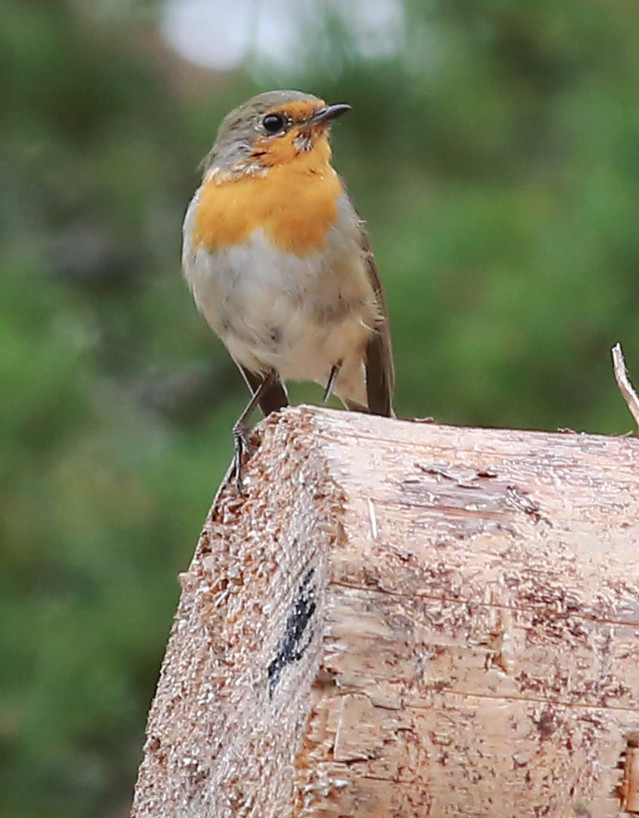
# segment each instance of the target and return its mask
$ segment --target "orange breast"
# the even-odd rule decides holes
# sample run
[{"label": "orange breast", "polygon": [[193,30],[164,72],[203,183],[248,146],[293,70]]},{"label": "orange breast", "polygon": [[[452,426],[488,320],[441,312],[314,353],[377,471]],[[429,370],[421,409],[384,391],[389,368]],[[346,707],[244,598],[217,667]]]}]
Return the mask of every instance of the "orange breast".
[{"label": "orange breast", "polygon": [[275,245],[284,252],[304,256],[323,246],[327,232],[337,219],[337,201],[342,192],[341,182],[329,163],[330,149],[326,143],[326,149],[316,148],[290,162],[269,168],[264,175],[245,175],[239,178],[212,177],[202,185],[192,237],[196,245],[202,245],[211,250],[222,249],[243,241],[256,229],[262,229]]}]

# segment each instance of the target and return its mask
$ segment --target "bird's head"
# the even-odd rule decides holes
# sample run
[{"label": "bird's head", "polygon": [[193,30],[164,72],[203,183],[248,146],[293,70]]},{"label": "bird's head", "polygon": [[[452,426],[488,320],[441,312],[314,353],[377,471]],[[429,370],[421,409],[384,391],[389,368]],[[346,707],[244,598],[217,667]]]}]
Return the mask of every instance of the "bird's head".
[{"label": "bird's head", "polygon": [[318,163],[329,161],[331,153],[328,141],[328,133],[332,121],[350,109],[348,104],[328,105],[325,101],[315,96],[297,91],[270,91],[252,98],[229,113],[221,123],[214,146],[204,161],[205,171],[213,170],[238,176],[268,172],[269,168],[283,165],[313,154]]}]

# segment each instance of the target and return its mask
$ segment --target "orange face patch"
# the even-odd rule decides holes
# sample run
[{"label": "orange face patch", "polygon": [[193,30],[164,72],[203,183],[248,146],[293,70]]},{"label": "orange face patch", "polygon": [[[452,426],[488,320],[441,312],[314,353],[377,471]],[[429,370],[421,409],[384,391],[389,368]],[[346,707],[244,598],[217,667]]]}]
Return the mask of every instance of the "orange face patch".
[{"label": "orange face patch", "polygon": [[279,106],[271,111],[274,113],[282,113],[288,115],[293,122],[302,122],[308,120],[314,113],[322,108],[326,107],[326,102],[320,99],[314,100],[309,99],[295,101]]},{"label": "orange face patch", "polygon": [[309,138],[311,142],[310,150],[320,147],[320,143],[327,143],[329,123],[319,124],[311,128],[303,126],[316,112],[326,106],[323,100],[301,100],[276,107],[265,113],[264,117],[270,113],[284,115],[293,123],[285,133],[272,137],[258,137],[255,141],[253,152],[254,157],[262,164],[269,167],[283,164],[294,160],[300,152],[299,139],[303,137]]},{"label": "orange face patch", "polygon": [[[337,219],[337,201],[342,192],[341,182],[330,164],[330,147],[325,136],[320,136],[312,148],[305,152],[296,154],[294,162],[285,160],[286,151],[294,148],[292,141],[284,143],[278,160],[262,175],[245,174],[239,177],[212,176],[202,185],[192,238],[196,244],[214,250],[230,247],[245,240],[256,230],[261,229],[281,251],[302,256],[307,255],[323,246],[327,232]],[[288,133],[271,143],[284,140]]]}]

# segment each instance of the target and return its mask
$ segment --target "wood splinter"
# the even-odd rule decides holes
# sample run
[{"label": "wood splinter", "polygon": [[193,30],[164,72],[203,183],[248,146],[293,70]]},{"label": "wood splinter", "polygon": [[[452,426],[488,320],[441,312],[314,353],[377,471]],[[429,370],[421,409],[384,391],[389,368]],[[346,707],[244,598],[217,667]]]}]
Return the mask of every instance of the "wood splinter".
[{"label": "wood splinter", "polygon": [[633,386],[629,378],[621,346],[618,342],[612,349],[613,367],[614,375],[620,391],[639,428],[639,396]]}]

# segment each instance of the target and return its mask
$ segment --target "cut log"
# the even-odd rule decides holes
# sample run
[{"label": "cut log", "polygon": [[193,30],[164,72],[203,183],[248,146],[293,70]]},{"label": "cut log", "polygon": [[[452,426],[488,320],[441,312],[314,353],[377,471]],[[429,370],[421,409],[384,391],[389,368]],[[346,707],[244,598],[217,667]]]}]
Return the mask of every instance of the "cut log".
[{"label": "cut log", "polygon": [[452,428],[299,406],[271,417],[260,426],[261,444],[246,466],[244,497],[228,479],[218,494],[188,571],[151,712],[132,813],[135,818],[368,818],[588,816],[603,818],[639,811],[639,440],[588,435]]}]

